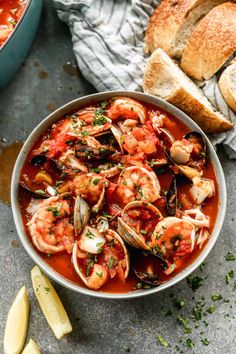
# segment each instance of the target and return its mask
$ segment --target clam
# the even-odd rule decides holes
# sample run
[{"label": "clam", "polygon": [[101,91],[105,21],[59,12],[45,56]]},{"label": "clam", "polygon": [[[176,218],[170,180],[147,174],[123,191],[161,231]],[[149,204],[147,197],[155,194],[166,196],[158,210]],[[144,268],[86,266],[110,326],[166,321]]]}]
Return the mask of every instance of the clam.
[{"label": "clam", "polygon": [[97,227],[96,227],[99,232],[102,233],[103,233],[109,229],[109,225],[108,220],[106,217],[100,216],[97,220]]},{"label": "clam", "polygon": [[[77,273],[86,286],[92,289],[97,289],[104,285],[109,279],[114,277],[116,274],[123,280],[127,278],[130,270],[130,263],[128,251],[121,237],[114,230],[108,229],[105,230],[103,235],[95,229],[86,226],[84,231],[79,241],[74,246],[72,256],[72,261]],[[99,252],[93,253],[88,252],[89,248],[91,251],[91,245],[82,249],[84,241],[81,244],[81,239],[83,238],[83,234],[89,231],[93,235],[91,239],[96,248],[99,246]],[[116,247],[122,248],[123,250],[122,258],[116,256]],[[120,249],[118,249],[118,253],[120,254]],[[103,251],[105,252],[105,256],[103,256]],[[102,248],[106,245],[106,249]]]},{"label": "clam", "polygon": [[83,251],[92,254],[98,254],[100,253],[102,248],[106,241],[104,237],[100,232],[93,228],[88,226],[85,226],[81,235],[80,236],[78,243],[79,248]]},{"label": "clam", "polygon": [[149,249],[148,240],[146,240],[145,236],[147,233],[146,231],[141,229],[139,230],[135,229],[135,227],[128,225],[126,218],[125,219],[126,221],[124,221],[124,216],[128,210],[139,208],[144,208],[150,211],[153,219],[155,217],[157,218],[157,222],[161,219],[163,218],[161,212],[154,205],[140,201],[135,201],[127,204],[124,209],[122,217],[118,217],[118,231],[123,240],[133,247],[135,248],[142,249],[148,251]]},{"label": "clam", "polygon": [[74,227],[76,235],[80,235],[83,229],[87,224],[89,220],[90,214],[90,210],[89,206],[86,201],[79,196],[77,196],[75,200],[74,211]]},{"label": "clam", "polygon": [[120,128],[119,129],[116,125],[112,125],[111,128],[110,128],[120,147],[120,149],[123,155],[123,134]]}]

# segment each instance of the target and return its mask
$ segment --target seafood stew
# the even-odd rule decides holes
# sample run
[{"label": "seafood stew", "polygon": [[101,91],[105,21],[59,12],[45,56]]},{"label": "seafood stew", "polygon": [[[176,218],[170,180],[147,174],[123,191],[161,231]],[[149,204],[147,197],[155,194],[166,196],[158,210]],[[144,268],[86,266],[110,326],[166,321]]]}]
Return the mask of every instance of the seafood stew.
[{"label": "seafood stew", "polygon": [[27,234],[39,254],[54,270],[68,279],[82,286],[95,290],[114,293],[124,293],[134,290],[155,287],[165,282],[191,264],[203,249],[213,230],[218,211],[218,188],[213,165],[209,159],[205,141],[200,133],[192,131],[177,118],[157,107],[126,97],[118,97],[88,105],[66,115],[44,132],[28,154],[21,172],[19,195],[22,216]]},{"label": "seafood stew", "polygon": [[28,0],[0,0],[0,49],[11,34],[22,15],[25,9],[28,2]]}]

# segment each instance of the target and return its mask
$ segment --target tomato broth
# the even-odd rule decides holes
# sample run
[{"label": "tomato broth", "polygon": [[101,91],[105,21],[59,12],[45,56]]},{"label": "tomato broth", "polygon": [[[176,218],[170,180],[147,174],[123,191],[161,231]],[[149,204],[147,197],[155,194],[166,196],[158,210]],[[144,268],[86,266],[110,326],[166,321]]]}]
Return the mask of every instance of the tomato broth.
[{"label": "tomato broth", "polygon": [[28,2],[28,0],[0,0],[0,48],[4,44],[7,39],[11,34],[15,27],[19,21],[23,13]]},{"label": "tomato broth", "polygon": [[[83,110],[88,110],[92,107],[100,112],[95,118],[109,117],[109,111],[114,103],[114,99],[106,103],[92,104],[88,107],[81,107],[62,118],[42,134],[29,153],[25,161],[21,174],[21,181],[27,184],[27,188],[19,188],[19,201],[25,230],[30,240],[33,238],[27,224],[33,216],[27,209],[33,196],[27,189],[34,191],[45,191],[45,181],[36,181],[35,179],[38,173],[43,171],[50,175],[50,186],[56,190],[67,183],[71,184],[76,176],[86,174],[80,170],[71,170],[66,166],[59,167],[54,163],[58,158],[58,152],[48,158],[53,148],[49,151],[44,147],[50,142],[59,140],[58,129],[68,119],[75,119],[79,116]],[[205,241],[200,249],[196,244],[190,254],[178,256],[178,267],[169,274],[163,271],[163,262],[161,257],[154,256],[153,253],[132,247],[125,242],[130,255],[130,272],[126,279],[118,277],[117,273],[96,290],[111,293],[126,293],[133,290],[149,288],[153,286],[140,280],[135,274],[134,269],[142,272],[151,268],[160,284],[167,281],[185,268],[196,259],[208,241]],[[132,155],[124,149],[123,155],[133,158],[141,155],[144,168],[152,170],[160,185],[160,196],[152,202],[153,206],[159,209],[164,219],[169,216],[166,207],[166,199],[173,177],[173,163],[169,161],[167,166],[153,166],[151,161],[165,158],[164,149],[161,144],[162,135],[151,127],[149,131],[157,137],[155,144],[156,150],[150,154],[136,152]],[[71,249],[60,252],[42,252],[33,244],[35,249],[45,262],[58,273],[67,279],[83,287],[87,287],[77,273],[73,264]],[[113,205],[122,210],[128,204],[122,201],[122,192],[121,197],[116,194],[120,174],[106,178],[106,194],[101,211],[89,214],[91,219],[96,218],[97,214],[108,215],[109,227],[117,232],[117,221],[109,206]],[[217,182],[215,172],[211,160],[207,158],[202,168],[203,177],[214,182],[215,190],[213,196],[205,199],[201,206],[201,211],[210,221],[209,234],[212,233],[217,216],[219,203]],[[181,120],[157,107],[142,102],[147,117],[151,117],[154,112],[158,117],[163,116],[162,128],[168,130],[175,140],[181,140],[190,130]],[[177,193],[178,201],[177,216],[181,218],[185,209],[192,209],[196,206],[190,194],[192,181],[181,175]],[[90,172],[92,167],[96,174],[100,173],[98,167],[111,159],[116,154],[121,155],[120,151],[114,151],[113,155],[88,159]],[[33,164],[33,160],[39,151],[47,157],[43,163]],[[125,121],[121,111],[120,116],[112,118],[112,123],[117,126]],[[94,127],[86,116],[83,123],[86,128]],[[60,154],[65,144],[65,140],[61,139],[60,144],[56,146]],[[139,127],[149,127],[151,119],[147,118],[144,124],[138,123]],[[132,161],[122,165],[124,168],[133,166]],[[80,239],[80,235],[74,234],[74,242]],[[130,109],[131,120],[137,119]],[[78,189],[73,188],[69,191],[74,195]],[[96,139],[104,139],[103,135],[99,136],[93,135]],[[87,277],[91,276],[93,270],[89,269]],[[119,150],[118,145],[109,145]],[[91,209],[92,207],[91,200],[87,200]],[[106,268],[110,273],[109,264]],[[100,127],[107,122],[102,122]],[[73,146],[74,141],[69,146]],[[164,253],[160,254],[164,257]]]}]

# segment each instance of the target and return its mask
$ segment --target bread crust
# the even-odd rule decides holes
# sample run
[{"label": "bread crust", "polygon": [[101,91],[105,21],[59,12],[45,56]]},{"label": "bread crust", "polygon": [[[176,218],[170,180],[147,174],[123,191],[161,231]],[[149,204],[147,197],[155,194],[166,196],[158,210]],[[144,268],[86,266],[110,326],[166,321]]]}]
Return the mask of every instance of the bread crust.
[{"label": "bread crust", "polygon": [[[167,102],[171,103],[183,111],[193,119],[205,132],[210,133],[222,132],[233,127],[232,123],[222,116],[221,116],[206,106],[197,98],[183,87],[176,77],[174,71],[172,75],[170,66],[175,65],[173,61],[170,65],[165,60],[166,54],[161,49],[157,49],[152,55],[146,65],[144,73],[144,80],[143,84],[144,92],[154,95],[166,100]],[[164,94],[165,84],[172,87],[172,93],[168,95],[168,90]],[[157,94],[161,84],[163,88],[162,94]],[[168,73],[164,73],[168,65]]]},{"label": "bread crust", "polygon": [[[188,37],[199,19],[214,7],[225,1],[226,0],[162,0],[160,4],[156,9],[150,19],[145,36],[145,53],[152,52],[158,48],[162,48],[169,56],[179,58],[181,57],[182,49],[177,46],[178,37],[181,37],[182,32],[189,26],[189,33],[184,32]],[[194,18],[191,19],[191,14],[195,12]]]},{"label": "bread crust", "polygon": [[182,54],[181,67],[188,75],[198,80],[209,79],[215,74],[236,50],[236,3],[227,2],[218,6],[213,9],[202,19],[193,32],[187,43],[187,44]]},{"label": "bread crust", "polygon": [[236,112],[236,60],[224,70],[219,80],[218,84],[223,97],[228,105],[230,106],[232,110]]}]

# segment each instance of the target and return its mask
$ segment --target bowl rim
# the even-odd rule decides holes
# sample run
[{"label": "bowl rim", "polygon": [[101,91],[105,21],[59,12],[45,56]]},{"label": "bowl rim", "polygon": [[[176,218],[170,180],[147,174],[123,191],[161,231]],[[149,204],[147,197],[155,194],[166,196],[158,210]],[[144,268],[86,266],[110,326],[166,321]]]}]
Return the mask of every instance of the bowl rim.
[{"label": "bowl rim", "polygon": [[[173,286],[184,279],[200,266],[214,246],[219,236],[224,220],[226,211],[227,199],[226,185],[223,170],[217,155],[207,136],[192,119],[176,107],[161,99],[151,95],[139,92],[122,90],[123,91],[110,91],[92,94],[81,97],[71,101],[60,107],[45,118],[34,128],[24,144],[19,154],[14,167],[11,183],[11,205],[17,232],[23,246],[28,254],[39,267],[50,277],[61,285],[78,293],[100,298],[111,299],[131,299],[154,294]],[[218,213],[214,227],[210,238],[204,248],[193,262],[182,271],[166,282],[157,287],[149,289],[132,291],[127,293],[111,293],[91,290],[83,287],[67,279],[58,273],[46,263],[34,249],[25,232],[19,208],[18,197],[19,178],[26,157],[32,146],[43,132],[64,115],[89,103],[96,102],[111,98],[117,96],[127,96],[144,102],[145,103],[150,103],[159,107],[175,116],[186,124],[190,129],[198,131],[203,135],[206,140],[209,154],[216,174],[216,179],[218,184],[219,200]]]},{"label": "bowl rim", "polygon": [[11,33],[6,40],[0,49],[0,54],[6,47],[14,36],[21,24],[21,23],[25,17],[27,12],[28,12],[29,8],[31,4],[34,0],[27,0],[27,3],[25,8],[19,20],[16,25],[13,29]]}]

